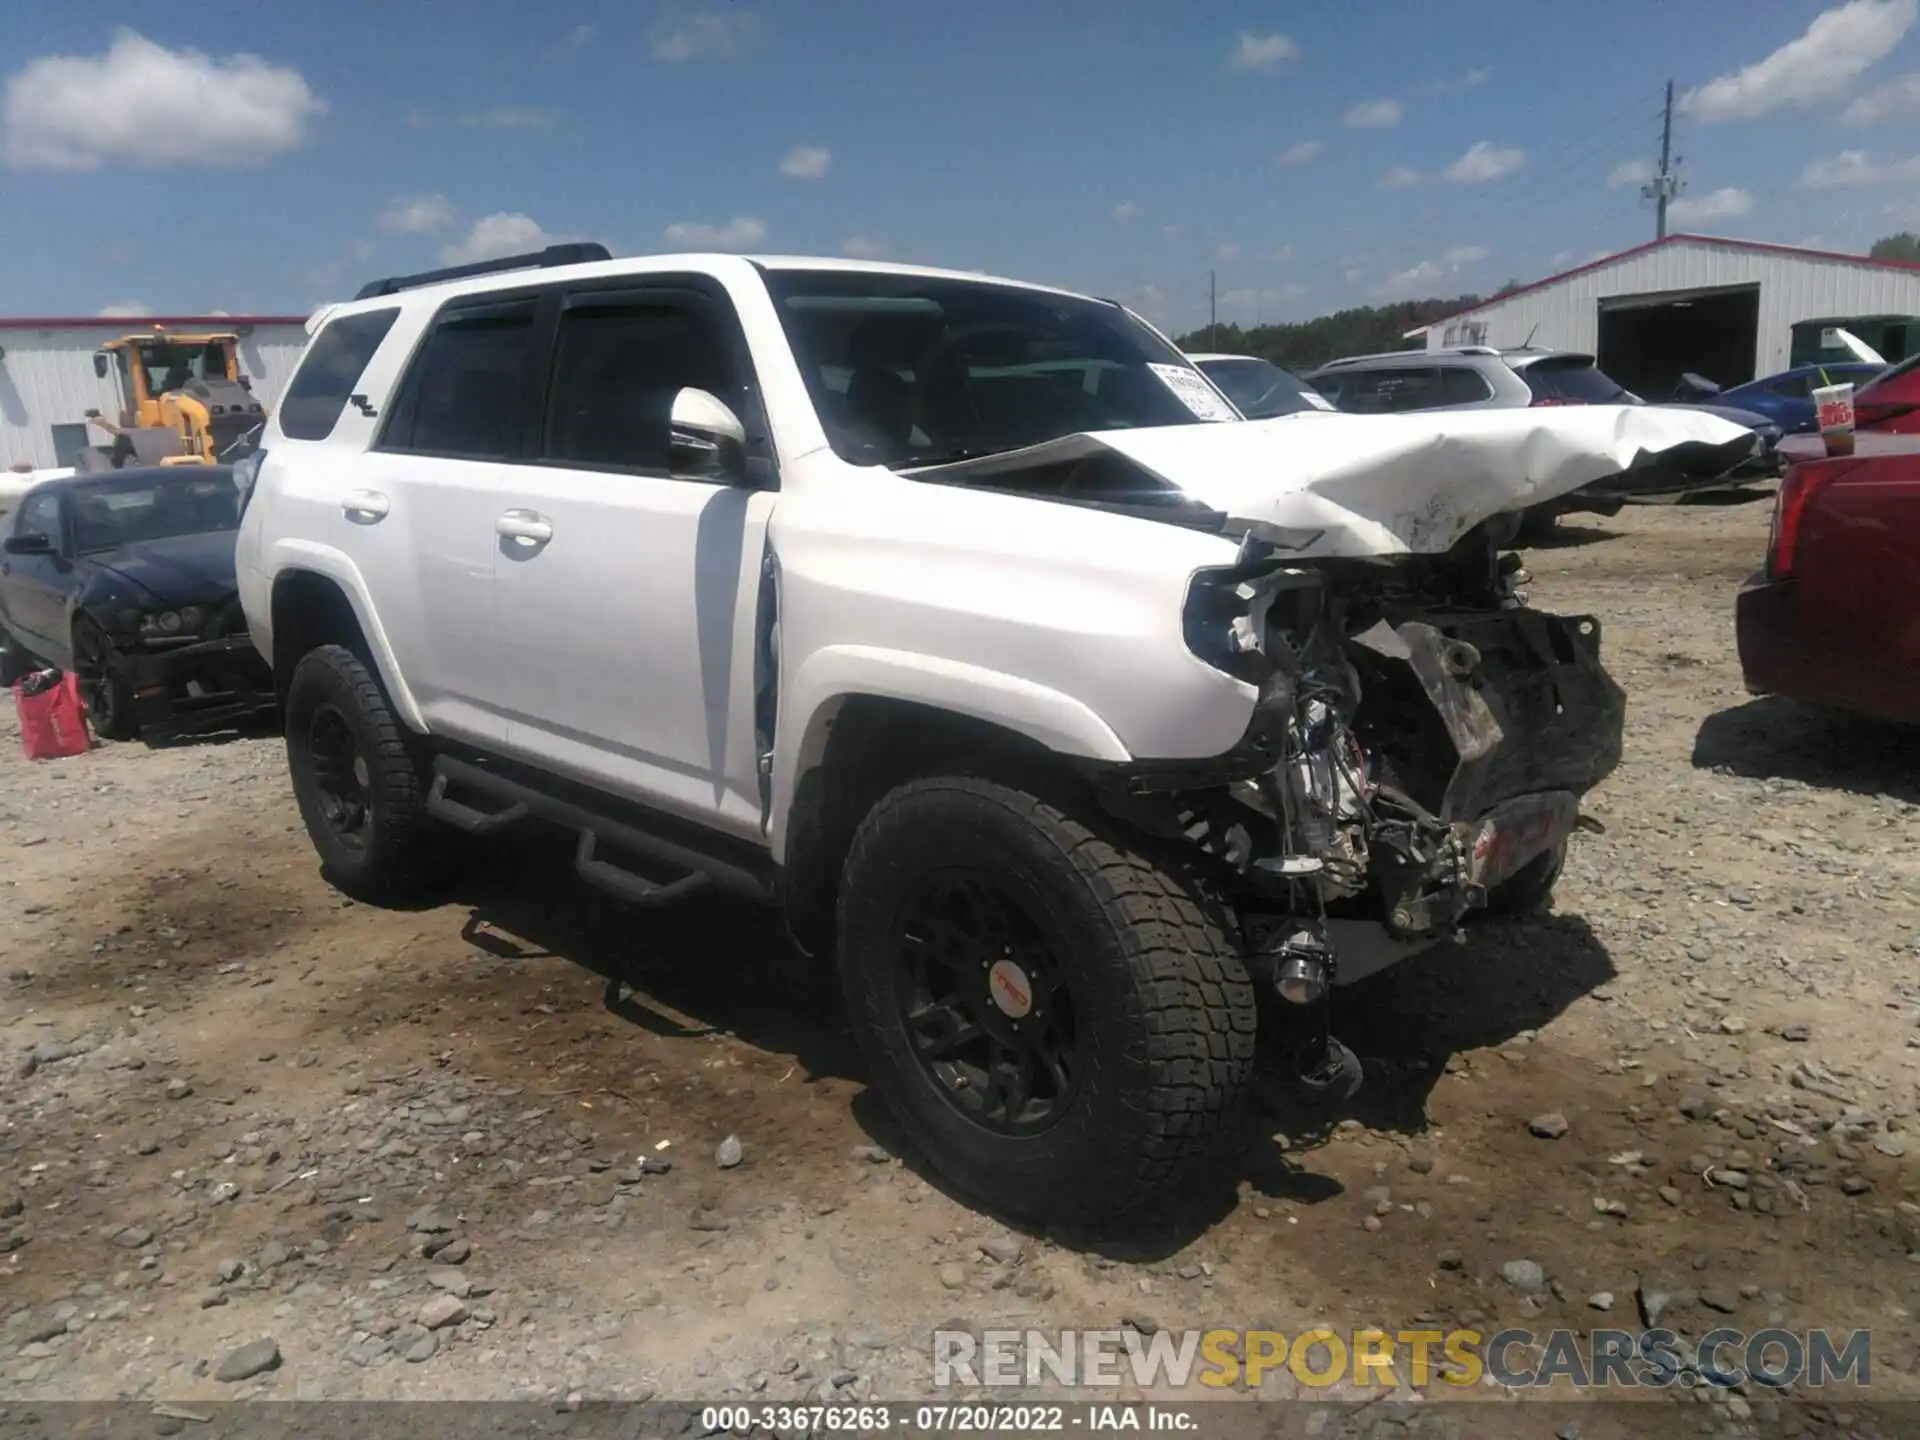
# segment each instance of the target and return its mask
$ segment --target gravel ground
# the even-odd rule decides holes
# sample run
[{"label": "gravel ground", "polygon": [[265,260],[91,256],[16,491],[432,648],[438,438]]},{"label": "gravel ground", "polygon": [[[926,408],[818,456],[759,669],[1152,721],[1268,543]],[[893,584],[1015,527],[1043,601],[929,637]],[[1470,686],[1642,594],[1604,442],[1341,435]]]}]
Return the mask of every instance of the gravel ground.
[{"label": "gravel ground", "polygon": [[[353,905],[324,886],[289,798],[278,740],[255,736],[25,763],[10,714],[0,724],[0,919],[8,934],[0,1008],[0,1399],[467,1398],[907,1398],[930,1395],[932,1328],[1273,1326],[1636,1326],[1649,1305],[1673,1328],[1872,1327],[1874,1392],[1918,1397],[1913,1299],[1920,1232],[1913,1157],[1920,1005],[1920,779],[1909,734],[1745,696],[1733,652],[1732,594],[1763,548],[1768,507],[1642,511],[1564,526],[1557,544],[1531,554],[1536,604],[1600,616],[1610,666],[1631,697],[1626,761],[1588,806],[1604,830],[1579,834],[1551,917],[1482,925],[1469,940],[1344,991],[1338,1029],[1369,1063],[1369,1088],[1332,1124],[1264,1105],[1225,1161],[1178,1202],[1114,1235],[1028,1235],[965,1208],[915,1168],[865,1091],[829,975],[789,949],[774,918],[715,905],[632,912],[579,887],[552,845],[501,851],[440,906],[396,914]],[[1766,1397],[1716,1394],[1716,1422],[1766,1416]],[[1260,1393],[1326,1395],[1271,1375]]]}]

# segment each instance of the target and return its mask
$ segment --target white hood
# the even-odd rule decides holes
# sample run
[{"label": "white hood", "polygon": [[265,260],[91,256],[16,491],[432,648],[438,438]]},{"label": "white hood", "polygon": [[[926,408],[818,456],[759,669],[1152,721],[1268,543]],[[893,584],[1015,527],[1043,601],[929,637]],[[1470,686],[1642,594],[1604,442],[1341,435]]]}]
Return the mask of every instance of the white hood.
[{"label": "white hood", "polygon": [[1116,452],[1187,497],[1227,517],[1227,534],[1255,536],[1303,558],[1352,558],[1447,551],[1472,527],[1498,514],[1518,511],[1665,458],[1725,449],[1721,471],[1752,451],[1753,432],[1724,419],[1684,407],[1569,406],[1371,416],[1304,413],[1263,420],[1085,433],[1019,451],[916,472],[932,480],[995,475]]}]

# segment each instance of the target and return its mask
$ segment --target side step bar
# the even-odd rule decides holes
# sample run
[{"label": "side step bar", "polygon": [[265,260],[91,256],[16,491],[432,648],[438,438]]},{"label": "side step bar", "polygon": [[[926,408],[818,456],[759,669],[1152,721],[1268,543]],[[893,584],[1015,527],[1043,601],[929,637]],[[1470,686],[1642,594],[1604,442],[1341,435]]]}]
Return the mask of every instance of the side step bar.
[{"label": "side step bar", "polygon": [[[616,819],[507,776],[449,755],[436,756],[426,806],[429,814],[463,832],[478,836],[491,835],[529,817],[553,822],[578,833],[574,867],[582,879],[632,904],[664,904],[712,885],[759,900],[774,898],[770,878],[730,859],[654,834],[629,821]],[[682,873],[670,881],[654,880],[596,854],[603,845]],[[452,786],[499,802],[499,808],[486,810],[449,796]]]}]

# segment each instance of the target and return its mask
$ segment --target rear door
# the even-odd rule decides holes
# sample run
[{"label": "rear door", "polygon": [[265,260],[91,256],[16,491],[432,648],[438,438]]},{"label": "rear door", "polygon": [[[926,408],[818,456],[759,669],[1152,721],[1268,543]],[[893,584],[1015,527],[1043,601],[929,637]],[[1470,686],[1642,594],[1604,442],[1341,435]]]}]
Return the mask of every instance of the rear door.
[{"label": "rear door", "polygon": [[504,468],[494,606],[502,647],[500,678],[512,750],[533,763],[744,836],[758,836],[762,815],[752,724],[753,623],[767,525],[776,497],[765,490],[673,477],[668,468],[668,414],[674,396],[683,386],[711,391],[756,431],[757,388],[736,313],[723,290],[699,277],[569,287],[557,307],[546,412],[528,460]]},{"label": "rear door", "polygon": [[495,529],[503,473],[525,450],[527,432],[538,407],[536,347],[540,298],[481,296],[451,301],[435,316],[395,394],[374,448],[363,456],[338,500],[342,529],[355,533],[354,552],[394,657],[432,731],[489,747],[505,743],[510,686],[504,683],[493,599],[494,568],[499,544]]}]

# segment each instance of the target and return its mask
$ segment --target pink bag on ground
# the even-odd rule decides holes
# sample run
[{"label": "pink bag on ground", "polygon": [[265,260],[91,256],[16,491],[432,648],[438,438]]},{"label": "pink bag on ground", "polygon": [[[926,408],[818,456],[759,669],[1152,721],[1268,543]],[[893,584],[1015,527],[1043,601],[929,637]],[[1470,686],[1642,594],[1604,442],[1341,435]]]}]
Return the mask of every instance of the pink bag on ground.
[{"label": "pink bag on ground", "polygon": [[55,682],[42,688],[33,688],[38,677],[30,676],[15,682],[13,689],[25,755],[32,760],[58,759],[85,753],[90,745],[82,703],[76,677],[66,672]]}]

